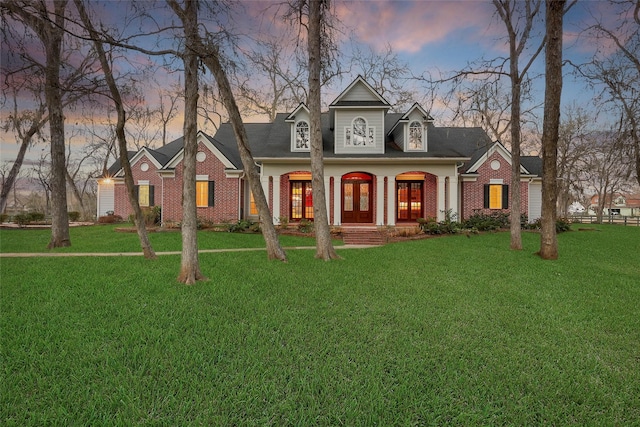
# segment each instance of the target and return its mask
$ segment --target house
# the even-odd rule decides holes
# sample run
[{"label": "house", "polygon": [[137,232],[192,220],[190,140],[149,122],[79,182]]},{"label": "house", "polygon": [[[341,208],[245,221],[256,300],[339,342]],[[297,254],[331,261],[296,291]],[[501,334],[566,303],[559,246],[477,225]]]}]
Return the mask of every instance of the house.
[{"label": "house", "polygon": [[[410,226],[416,224],[418,219],[431,217],[443,220],[447,211],[463,220],[476,213],[508,212],[510,207],[511,154],[500,142],[492,142],[480,127],[436,127],[432,117],[417,103],[403,113],[390,113],[391,105],[362,78],[358,76],[329,106],[329,111],[321,114],[324,151],[324,176],[330,225]],[[254,158],[260,170],[261,182],[275,220],[285,218],[291,222],[313,219],[309,143],[309,109],[301,103],[294,111],[277,115],[273,123],[250,123],[245,125]],[[197,174],[196,183],[198,217],[216,223],[259,218],[244,174],[231,124],[222,124],[214,136],[198,132]],[[181,221],[182,161],[182,138],[158,149],[143,148],[130,156],[138,197],[142,206],[162,206],[162,222]],[[98,217],[110,210],[126,218],[132,212],[126,197],[122,171],[117,161],[98,182]],[[541,210],[541,159],[537,157],[521,157],[521,207],[531,220],[539,219]]]},{"label": "house", "polygon": [[[628,193],[614,193],[605,195],[605,201],[603,211],[603,215],[639,216],[640,216],[640,194]],[[599,195],[595,194],[590,198],[590,211],[597,212],[598,208]]]}]

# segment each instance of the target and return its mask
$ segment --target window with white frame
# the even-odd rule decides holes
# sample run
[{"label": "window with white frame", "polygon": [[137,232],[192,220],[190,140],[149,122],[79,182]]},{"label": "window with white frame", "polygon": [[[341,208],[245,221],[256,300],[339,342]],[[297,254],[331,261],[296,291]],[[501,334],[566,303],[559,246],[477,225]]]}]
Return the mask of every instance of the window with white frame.
[{"label": "window with white frame", "polygon": [[409,141],[408,150],[420,150],[424,149],[424,141],[423,137],[424,133],[422,124],[417,121],[412,121],[409,126]]},{"label": "window with white frame", "polygon": [[366,120],[362,117],[358,117],[353,120],[351,128],[347,128],[345,131],[345,146],[375,146],[375,130],[373,127],[369,127]]},{"label": "window with white frame", "polygon": [[295,150],[306,150],[310,148],[310,130],[308,122],[304,121],[301,121],[296,124],[295,139]]}]

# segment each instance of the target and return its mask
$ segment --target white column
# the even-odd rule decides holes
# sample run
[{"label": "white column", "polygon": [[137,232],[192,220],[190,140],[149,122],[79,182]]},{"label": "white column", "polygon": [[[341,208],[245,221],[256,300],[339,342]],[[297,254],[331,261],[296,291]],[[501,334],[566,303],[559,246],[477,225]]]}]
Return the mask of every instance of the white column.
[{"label": "white column", "polygon": [[454,214],[458,222],[461,218],[459,216],[459,209],[460,203],[459,205],[458,190],[459,184],[457,175],[452,175],[454,176],[449,176],[449,206],[452,212],[452,217]]},{"label": "white column", "polygon": [[330,193],[330,176],[324,175],[325,198],[326,206],[327,217],[329,221],[329,225],[332,225],[330,221],[331,214],[330,210],[330,206],[331,204],[329,199],[328,196]]},{"label": "white column", "polygon": [[387,219],[387,225],[391,226],[395,225],[396,199],[396,189],[395,176],[388,176],[387,179]]},{"label": "white column", "polygon": [[336,176],[334,179],[334,225],[341,225],[341,216],[342,196],[341,185],[342,185],[340,176]]},{"label": "white column", "polygon": [[[280,189],[281,191],[280,182],[280,178],[280,176],[273,177],[273,189],[272,214],[275,220],[277,221],[281,215],[280,210]],[[268,177],[266,182],[267,186],[265,190],[268,198],[268,193],[269,189],[268,188],[269,180]]]},{"label": "white column", "polygon": [[384,176],[378,176],[376,183],[376,225],[384,225],[384,215],[385,211],[384,194],[385,185],[384,187]]},{"label": "white column", "polygon": [[445,180],[446,176],[437,176],[437,220],[442,222],[445,218],[445,215],[444,215],[446,208]]}]

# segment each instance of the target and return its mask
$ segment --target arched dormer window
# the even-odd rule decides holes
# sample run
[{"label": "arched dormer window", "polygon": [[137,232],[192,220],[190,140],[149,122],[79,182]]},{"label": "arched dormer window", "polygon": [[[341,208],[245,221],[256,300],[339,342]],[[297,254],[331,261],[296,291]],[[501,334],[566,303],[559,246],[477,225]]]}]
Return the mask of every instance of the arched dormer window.
[{"label": "arched dormer window", "polygon": [[305,121],[301,121],[296,124],[295,141],[295,150],[306,150],[310,148],[310,131],[309,124]]},{"label": "arched dormer window", "polygon": [[368,126],[367,122],[363,117],[358,117],[353,120],[351,128],[352,129],[346,128],[346,146],[373,146],[375,143],[374,135],[375,133],[374,128]]},{"label": "arched dormer window", "polygon": [[409,126],[409,139],[408,150],[424,150],[424,133],[422,124],[418,121],[412,121]]}]

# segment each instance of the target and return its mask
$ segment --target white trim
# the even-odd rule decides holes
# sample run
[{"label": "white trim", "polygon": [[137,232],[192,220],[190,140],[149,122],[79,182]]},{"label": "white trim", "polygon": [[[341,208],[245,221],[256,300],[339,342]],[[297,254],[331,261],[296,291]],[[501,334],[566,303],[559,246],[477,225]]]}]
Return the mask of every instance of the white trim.
[{"label": "white trim", "polygon": [[309,116],[310,112],[308,108],[304,102],[302,102],[285,118],[285,122],[294,122],[296,117],[296,116],[300,110],[304,110]]},{"label": "white trim", "polygon": [[137,183],[137,185],[150,185],[149,180],[138,180]]},{"label": "white trim", "polygon": [[[385,107],[389,108],[390,106],[389,102],[385,99],[359,74],[354,81],[341,92],[338,96],[329,106],[331,108],[336,108],[335,104],[339,102],[356,84],[360,82],[364,84],[367,90],[371,91],[371,94],[381,102],[385,104]],[[381,108],[381,106],[377,106],[374,108]]]},{"label": "white trim", "polygon": [[196,175],[196,181],[209,181],[209,175]]},{"label": "white trim", "polygon": [[490,179],[489,182],[490,186],[492,184],[499,185],[503,185],[504,183],[504,179]]}]

